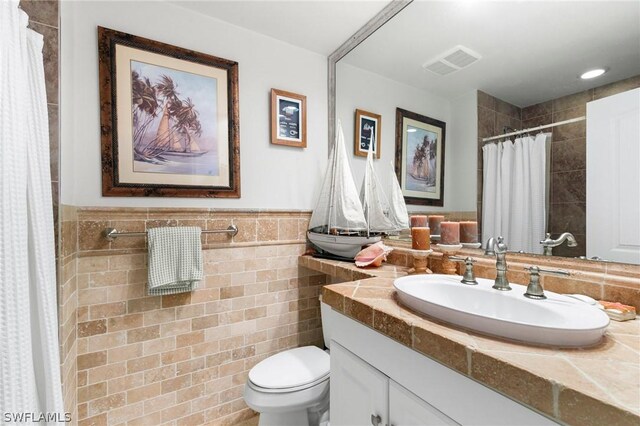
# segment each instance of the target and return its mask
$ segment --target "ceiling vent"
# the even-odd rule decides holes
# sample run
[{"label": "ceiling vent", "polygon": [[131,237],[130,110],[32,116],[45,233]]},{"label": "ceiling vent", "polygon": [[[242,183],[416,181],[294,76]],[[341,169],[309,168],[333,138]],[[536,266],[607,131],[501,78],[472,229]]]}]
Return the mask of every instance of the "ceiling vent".
[{"label": "ceiling vent", "polygon": [[459,45],[445,52],[434,59],[426,62],[422,65],[424,69],[442,76],[455,72],[467,67],[480,59],[481,55],[463,46]]}]

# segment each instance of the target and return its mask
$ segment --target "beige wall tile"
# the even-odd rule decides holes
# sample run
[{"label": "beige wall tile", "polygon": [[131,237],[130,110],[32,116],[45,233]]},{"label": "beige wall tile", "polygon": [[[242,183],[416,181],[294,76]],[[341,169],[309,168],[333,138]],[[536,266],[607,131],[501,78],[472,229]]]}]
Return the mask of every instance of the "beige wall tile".
[{"label": "beige wall tile", "polygon": [[[140,387],[127,391],[127,403],[130,404],[149,399],[157,396],[161,394],[161,383],[152,383],[152,384]],[[141,406],[144,407],[144,405]]]},{"label": "beige wall tile", "polygon": [[169,408],[162,410],[162,421],[166,422],[180,418],[184,417],[190,413],[190,402],[186,402],[178,405],[174,405]]},{"label": "beige wall tile", "polygon": [[205,357],[201,357],[177,363],[176,368],[176,374],[179,376],[199,371],[205,368],[206,362]]},{"label": "beige wall tile", "polygon": [[107,395],[107,382],[102,382],[83,387],[78,388],[78,402],[80,403],[89,401],[98,398],[103,397]]},{"label": "beige wall tile", "polygon": [[161,357],[161,362],[163,365],[176,363],[182,361],[190,359],[191,355],[191,347],[183,347],[178,349],[171,351],[163,353]]},{"label": "beige wall tile", "polygon": [[[305,244],[261,246],[264,242],[280,239],[303,240],[309,215],[277,215],[243,214],[236,221],[242,232],[233,240],[224,235],[208,236],[206,242],[216,246],[204,250],[205,278],[196,292],[150,298],[146,294],[147,269],[144,239],[121,239],[122,245],[106,243],[98,237],[104,224],[127,230],[163,225],[204,225],[208,212],[199,217],[197,211],[169,217],[159,210],[152,214],[143,209],[127,218],[128,209],[81,211],[78,238],[82,239],[81,258],[67,263],[68,285],[63,300],[77,300],[78,305],[69,305],[65,311],[61,329],[77,352],[78,371],[71,369],[74,385],[82,388],[81,398],[75,399],[81,393],[71,392],[80,419],[102,421],[106,424],[130,423],[138,424],[167,422],[171,424],[199,424],[209,420],[225,424],[248,413],[241,394],[249,369],[269,353],[321,339],[317,292],[310,287],[312,271],[298,268],[298,256],[305,250]],[[207,220],[206,227],[211,229],[230,224],[232,219],[222,218]]]},{"label": "beige wall tile", "polygon": [[142,357],[143,351],[143,343],[137,343],[129,345],[122,346],[108,350],[108,363],[115,363],[132,359],[138,359]]},{"label": "beige wall tile", "polygon": [[151,369],[156,368],[160,365],[160,355],[156,354],[143,357],[140,357],[127,361],[127,374],[131,374],[142,371]]},{"label": "beige wall tile", "polygon": [[161,382],[162,388],[162,393],[164,394],[175,391],[191,386],[191,375],[185,375],[166,380]]},{"label": "beige wall tile", "polygon": [[108,380],[126,375],[126,362],[118,362],[116,363],[111,363],[95,368],[91,368],[88,372],[88,378],[87,383],[90,384],[97,383],[103,381]]},{"label": "beige wall tile", "polygon": [[146,355],[164,352],[166,351],[175,349],[176,345],[176,339],[172,336],[167,337],[144,342],[144,354]]},{"label": "beige wall tile", "polygon": [[98,334],[106,333],[107,328],[106,323],[106,319],[101,319],[103,320],[98,320],[79,323],[77,329],[78,337],[86,337]]},{"label": "beige wall tile", "polygon": [[112,410],[116,408],[124,406],[126,403],[126,393],[118,393],[93,400],[88,403],[88,408],[87,415],[91,416]]},{"label": "beige wall tile", "polygon": [[127,301],[127,312],[130,313],[143,312],[157,309],[161,308],[162,304],[162,300],[160,296],[156,296],[152,297],[148,297],[130,300]]},{"label": "beige wall tile", "polygon": [[274,241],[278,239],[278,220],[271,218],[260,218],[257,222],[257,237],[258,241]]},{"label": "beige wall tile", "polygon": [[108,414],[108,418],[109,424],[114,424],[118,425],[122,424],[128,420],[135,418],[139,416],[144,412],[143,407],[144,409],[143,403],[141,402],[134,404],[128,401],[128,405],[118,408],[110,410]]},{"label": "beige wall tile", "polygon": [[257,240],[257,221],[254,219],[238,219],[233,221],[238,228],[238,234],[232,238],[234,242],[253,242]]},{"label": "beige wall tile", "polygon": [[78,370],[83,370],[99,366],[106,364],[107,358],[107,351],[101,351],[99,352],[91,353],[78,356],[77,365]]},{"label": "beige wall tile", "polygon": [[108,328],[109,332],[112,332],[126,330],[134,328],[138,328],[143,326],[143,314],[138,313],[129,315],[117,316],[108,318]]},{"label": "beige wall tile", "polygon": [[94,303],[90,303],[89,311],[90,313],[90,318],[93,319],[107,318],[115,316],[124,315],[126,312],[126,302],[107,303],[101,304],[95,300]]},{"label": "beige wall tile", "polygon": [[147,384],[170,379],[175,377],[176,373],[176,369],[175,365],[169,365],[167,366],[161,367],[151,370],[145,372],[144,374],[145,378],[144,382]]},{"label": "beige wall tile", "polygon": [[144,327],[127,331],[127,343],[133,343],[148,340],[154,339],[160,337],[160,326],[156,325],[154,326]]}]

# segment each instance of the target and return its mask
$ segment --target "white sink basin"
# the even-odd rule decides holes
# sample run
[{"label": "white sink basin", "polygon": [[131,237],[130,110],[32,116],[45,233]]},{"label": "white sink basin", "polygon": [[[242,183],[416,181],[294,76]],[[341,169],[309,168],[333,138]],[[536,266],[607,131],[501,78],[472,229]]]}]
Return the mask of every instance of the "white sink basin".
[{"label": "white sink basin", "polygon": [[478,285],[465,285],[460,282],[462,276],[431,274],[404,277],[395,280],[394,285],[401,303],[414,310],[443,321],[467,328],[482,333],[515,340],[526,343],[548,345],[563,347],[579,347],[593,345],[600,341],[609,323],[609,317],[602,311],[596,307],[575,299],[552,292],[546,291],[547,300],[534,300],[524,297],[526,286],[511,284],[512,291],[500,291],[492,289],[493,280],[477,278]]}]

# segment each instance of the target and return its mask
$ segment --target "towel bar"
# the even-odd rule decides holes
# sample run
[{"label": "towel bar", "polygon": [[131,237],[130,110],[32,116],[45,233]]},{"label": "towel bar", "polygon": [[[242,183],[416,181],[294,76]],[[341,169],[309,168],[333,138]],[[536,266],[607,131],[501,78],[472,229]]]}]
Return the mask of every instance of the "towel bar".
[{"label": "towel bar", "polygon": [[[109,241],[114,241],[116,238],[121,237],[142,236],[146,236],[148,232],[119,232],[114,228],[106,228],[103,232],[103,236]],[[200,231],[204,234],[210,234],[227,233],[234,237],[238,232],[238,228],[234,225],[230,225],[227,229],[211,230],[206,230]]]}]

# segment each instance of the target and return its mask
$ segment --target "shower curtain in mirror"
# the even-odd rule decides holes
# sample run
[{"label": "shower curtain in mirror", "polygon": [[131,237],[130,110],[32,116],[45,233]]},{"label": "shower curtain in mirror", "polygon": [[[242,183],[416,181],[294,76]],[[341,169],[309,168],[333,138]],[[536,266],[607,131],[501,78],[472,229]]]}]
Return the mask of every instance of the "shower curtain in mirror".
[{"label": "shower curtain in mirror", "polygon": [[522,251],[541,254],[543,249],[539,242],[544,239],[546,227],[547,212],[546,208],[547,188],[546,176],[547,158],[547,144],[550,139],[550,133],[535,136],[525,136],[512,141],[484,144],[483,149],[483,182],[482,231],[483,245],[491,237],[503,236],[510,251]]},{"label": "shower curtain in mirror", "polygon": [[50,425],[64,420],[59,361],[54,236],[49,156],[47,105],[42,54],[43,40],[41,35],[27,28],[28,17],[18,6],[18,0],[0,1],[0,223],[2,234],[0,241],[0,411],[3,417],[0,422],[15,421],[22,417],[22,422],[43,421]]}]

